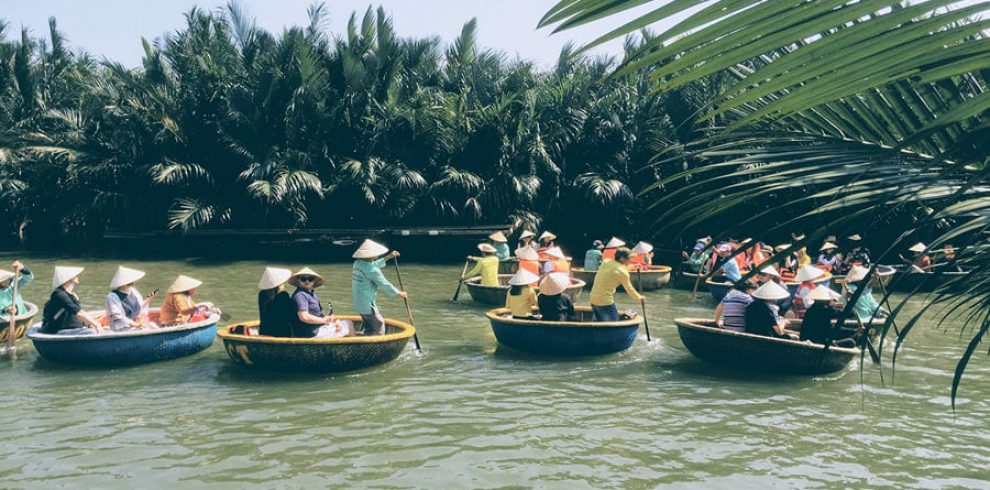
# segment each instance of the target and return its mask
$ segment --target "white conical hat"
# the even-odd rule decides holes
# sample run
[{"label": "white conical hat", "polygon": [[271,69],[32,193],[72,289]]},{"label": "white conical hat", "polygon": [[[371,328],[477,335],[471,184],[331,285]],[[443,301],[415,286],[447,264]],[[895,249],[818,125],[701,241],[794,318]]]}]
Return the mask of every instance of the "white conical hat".
[{"label": "white conical hat", "polygon": [[800,267],[794,279],[798,282],[813,281],[821,277],[825,274],[825,271],[811,265],[805,265]]},{"label": "white conical hat", "polygon": [[0,282],[5,281],[14,277],[16,275],[12,272],[11,272],[4,270],[0,270]]},{"label": "white conical hat", "polygon": [[495,232],[490,235],[489,234],[489,239],[495,242],[497,242],[504,243],[508,241],[504,234],[500,231]]},{"label": "white conical hat", "polygon": [[820,250],[823,251],[834,249],[838,248],[838,246],[833,243],[830,242],[826,242],[821,248]]},{"label": "white conical hat", "polygon": [[480,251],[488,253],[497,253],[497,250],[491,245],[487,243],[482,243],[477,246]]},{"label": "white conical hat", "polygon": [[790,292],[785,288],[773,281],[768,281],[757,289],[752,295],[755,298],[774,301],[786,299],[786,298],[790,297]]},{"label": "white conical hat", "polygon": [[846,238],[852,241],[859,241],[863,238],[858,234],[854,234]]},{"label": "white conical hat", "polygon": [[804,295],[803,300],[822,301],[838,300],[843,297],[828,287],[819,284],[816,288]]},{"label": "white conical hat", "polygon": [[179,275],[168,289],[167,292],[172,293],[186,292],[196,288],[203,284],[202,282],[193,278],[183,275]]},{"label": "white conical hat", "polygon": [[121,266],[118,267],[109,285],[110,289],[116,289],[122,286],[134,283],[144,277],[146,273],[142,271]]},{"label": "white conical hat", "polygon": [[654,247],[650,244],[644,241],[640,241],[633,247],[632,252],[638,254],[645,254],[653,251]]},{"label": "white conical hat", "polygon": [[387,253],[389,249],[383,245],[367,238],[354,253],[351,258],[360,259],[365,259],[378,257]]},{"label": "white conical hat", "polygon": [[558,247],[553,247],[548,249],[544,252],[549,256],[559,259],[566,259],[565,255],[562,250]]},{"label": "white conical hat", "polygon": [[63,285],[72,279],[80,275],[84,271],[84,267],[60,266],[56,266],[53,275],[52,290],[56,289]]},{"label": "white conical hat", "polygon": [[774,247],[775,250],[779,252],[791,248],[792,244],[788,243],[784,243],[786,244],[780,244]]},{"label": "white conical hat", "polygon": [[529,230],[524,230],[520,235],[520,240],[527,238],[530,238],[536,236],[535,233]]},{"label": "white conical hat", "polygon": [[557,295],[563,293],[570,284],[570,279],[565,273],[550,273],[539,283],[540,294],[547,295]]},{"label": "white conical hat", "polygon": [[606,244],[606,248],[618,248],[626,245],[626,243],[620,239],[616,237],[613,236]]},{"label": "white conical hat", "polygon": [[867,267],[857,265],[852,266],[846,276],[847,282],[853,283],[861,281],[866,278],[869,271]]},{"label": "white conical hat", "polygon": [[764,274],[768,274],[777,277],[781,277],[779,273],[774,266],[770,265],[772,266],[767,266],[760,269],[760,273]]},{"label": "white conical hat", "polygon": [[294,286],[299,286],[298,277],[303,276],[313,276],[316,278],[313,284],[313,288],[321,286],[325,283],[325,279],[320,275],[308,267],[305,267],[292,274],[288,281],[288,283]]},{"label": "white conical hat", "polygon": [[539,254],[535,250],[530,247],[523,247],[515,250],[515,256],[521,260],[535,261],[539,260]]},{"label": "white conical hat", "polygon": [[556,235],[549,231],[544,231],[539,237],[540,242],[541,241],[545,240],[544,239],[554,240],[558,237]]},{"label": "white conical hat", "polygon": [[918,253],[923,252],[927,247],[924,243],[920,242],[916,244],[909,248],[909,252],[910,251]]},{"label": "white conical hat", "polygon": [[520,268],[509,280],[509,285],[519,286],[532,284],[537,282],[540,280],[539,276],[525,269]]},{"label": "white conical hat", "polygon": [[259,290],[263,290],[272,289],[286,283],[292,275],[291,270],[282,268],[266,267],[260,280],[258,286]]}]

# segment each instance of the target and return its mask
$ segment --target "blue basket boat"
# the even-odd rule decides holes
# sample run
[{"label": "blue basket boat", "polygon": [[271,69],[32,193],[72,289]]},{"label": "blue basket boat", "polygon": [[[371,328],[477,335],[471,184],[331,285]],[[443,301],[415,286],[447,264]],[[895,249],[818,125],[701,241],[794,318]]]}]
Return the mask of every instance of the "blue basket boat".
[{"label": "blue basket boat", "polygon": [[600,322],[592,321],[593,317],[592,309],[587,306],[577,306],[576,311],[581,320],[556,322],[533,320],[514,319],[506,308],[491,309],[486,315],[490,321],[494,333],[499,343],[515,349],[542,354],[574,356],[607,354],[627,350],[635,340],[642,318],[622,315],[619,322]]},{"label": "blue basket boat", "polygon": [[[214,311],[206,318],[197,322],[153,329],[115,333],[103,333],[96,335],[58,335],[40,333],[40,322],[27,331],[27,335],[32,341],[36,350],[46,360],[59,363],[103,367],[134,365],[176,359],[197,353],[209,347],[214,341],[220,316],[220,311]],[[157,315],[157,308],[149,315],[153,321]]]}]

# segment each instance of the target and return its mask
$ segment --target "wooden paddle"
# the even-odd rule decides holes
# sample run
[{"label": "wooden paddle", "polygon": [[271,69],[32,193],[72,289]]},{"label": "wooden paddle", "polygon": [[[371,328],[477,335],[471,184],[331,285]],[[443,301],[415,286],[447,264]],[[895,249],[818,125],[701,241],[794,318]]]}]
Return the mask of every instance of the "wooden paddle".
[{"label": "wooden paddle", "polygon": [[9,353],[13,354],[15,337],[16,321],[17,310],[16,305],[16,300],[17,296],[20,271],[19,269],[15,271],[12,285],[13,289],[12,302],[11,308],[15,311],[9,314],[10,319],[7,332],[7,348]]},{"label": "wooden paddle", "polygon": [[[405,291],[398,262],[397,257],[393,257],[394,262],[393,262],[397,275],[400,290]],[[409,322],[409,324],[415,328],[410,306],[407,298],[403,298]],[[421,351],[421,347],[418,338],[418,334],[414,332],[414,340],[415,346],[418,351]],[[456,293],[455,295],[455,301],[456,299]],[[466,269],[467,264],[465,264]],[[460,287],[458,287],[459,292]]]},{"label": "wooden paddle", "polygon": [[470,263],[470,260],[466,260],[459,280],[458,285],[454,294],[451,301],[456,302],[459,296],[460,291],[464,281],[464,276],[466,273]]},{"label": "wooden paddle", "polygon": [[651,338],[648,321],[647,316],[647,312],[646,307],[645,298],[641,298],[641,308],[644,324],[645,329],[648,342],[650,342]]}]

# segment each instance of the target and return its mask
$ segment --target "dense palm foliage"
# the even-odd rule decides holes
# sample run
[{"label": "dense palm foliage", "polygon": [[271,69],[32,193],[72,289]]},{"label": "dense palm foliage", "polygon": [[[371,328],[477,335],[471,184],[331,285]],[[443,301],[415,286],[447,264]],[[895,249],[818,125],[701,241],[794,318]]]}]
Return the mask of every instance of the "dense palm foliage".
[{"label": "dense palm foliage", "polygon": [[[635,225],[642,207],[636,194],[655,180],[653,172],[639,173],[659,150],[694,138],[692,117],[711,89],[700,81],[667,96],[651,91],[648,68],[602,81],[615,65],[612,60],[586,58],[565,47],[556,65],[546,72],[478,46],[476,21],[466,23],[460,36],[444,49],[439,40],[400,38],[382,9],[351,17],[346,33],[327,33],[324,6],[311,7],[309,24],[273,34],[260,29],[236,3],[218,11],[191,10],[185,28],[144,46],[143,66],[135,69],[70,53],[53,21],[45,40],[0,29],[0,201],[10,228],[27,229],[29,237],[48,241],[61,236],[99,235],[109,229],[125,231],[212,228],[377,227],[395,224],[465,224],[547,220],[561,233],[587,232],[585,222],[571,217],[606,221],[616,232]],[[629,38],[627,53],[638,51],[643,40]]]},{"label": "dense palm foliage", "polygon": [[[935,248],[947,243],[964,246],[953,262],[971,271],[970,277],[942,286],[922,309],[940,320],[963,318],[972,339],[959,364],[953,386],[954,397],[967,363],[990,328],[990,259],[985,238],[990,225],[990,113],[990,40],[983,34],[989,23],[977,14],[990,10],[990,1],[916,1],[717,1],[563,0],[542,21],[566,29],[650,2],[654,9],[604,36],[592,45],[663,20],[681,16],[672,27],[648,40],[616,70],[614,77],[651,68],[650,80],[661,93],[718,73],[729,74],[723,89],[699,114],[698,120],[718,119],[721,129],[686,145],[668,149],[658,159],[657,168],[677,170],[651,187],[655,223],[668,230],[686,230],[716,223],[728,230],[760,230],[773,238],[795,228],[813,231],[804,242],[816,245],[827,234],[866,233],[880,249],[879,261],[899,262],[896,255],[916,240]],[[921,315],[902,323],[895,340],[898,348]]]}]

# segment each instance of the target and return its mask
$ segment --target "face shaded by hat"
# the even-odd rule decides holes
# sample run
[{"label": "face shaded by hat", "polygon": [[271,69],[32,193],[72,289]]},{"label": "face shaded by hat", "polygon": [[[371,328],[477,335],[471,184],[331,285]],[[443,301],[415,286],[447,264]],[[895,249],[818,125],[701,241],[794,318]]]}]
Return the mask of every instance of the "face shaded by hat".
[{"label": "face shaded by hat", "polygon": [[325,282],[324,278],[308,267],[304,267],[292,275],[288,281],[288,283],[298,287],[309,288],[314,288],[322,286]]}]

